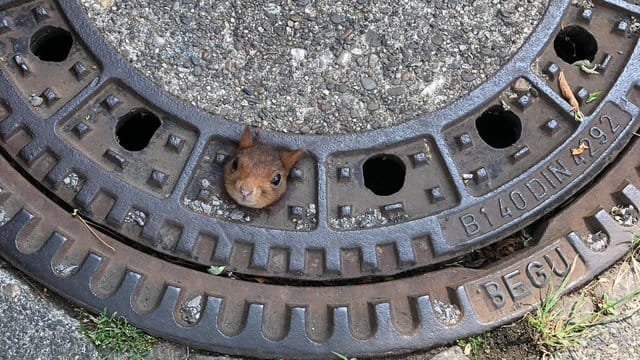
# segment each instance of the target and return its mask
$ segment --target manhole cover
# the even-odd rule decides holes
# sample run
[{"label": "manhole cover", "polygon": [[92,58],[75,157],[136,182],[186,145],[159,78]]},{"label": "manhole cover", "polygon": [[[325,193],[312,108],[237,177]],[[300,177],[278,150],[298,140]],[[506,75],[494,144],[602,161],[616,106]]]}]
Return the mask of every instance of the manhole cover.
[{"label": "manhole cover", "polygon": [[[309,136],[260,131],[260,141],[277,147],[306,150],[289,175],[286,195],[265,211],[237,206],[224,191],[223,166],[233,160],[243,126],[203,112],[165,94],[136,72],[107,46],[75,1],[33,1],[0,5],[1,96],[0,119],[0,245],[4,258],[69,299],[95,310],[110,309],[151,332],[201,348],[255,356],[326,357],[333,351],[359,356],[403,352],[424,348],[485,330],[514,319],[540,300],[549,284],[558,284],[576,262],[571,287],[581,284],[619,258],[627,248],[640,204],[640,159],[635,138],[640,101],[637,47],[639,7],[626,2],[611,0],[583,10],[564,1],[551,1],[537,29],[518,53],[488,81],[450,106],[400,125],[357,135]],[[479,268],[472,258],[475,250],[501,247],[500,240],[531,224],[533,238],[511,247],[508,258],[485,259]],[[562,73],[581,112],[568,103],[558,84]],[[205,271],[211,266],[225,266],[226,276],[212,276]],[[76,208],[84,222],[70,215]]]}]

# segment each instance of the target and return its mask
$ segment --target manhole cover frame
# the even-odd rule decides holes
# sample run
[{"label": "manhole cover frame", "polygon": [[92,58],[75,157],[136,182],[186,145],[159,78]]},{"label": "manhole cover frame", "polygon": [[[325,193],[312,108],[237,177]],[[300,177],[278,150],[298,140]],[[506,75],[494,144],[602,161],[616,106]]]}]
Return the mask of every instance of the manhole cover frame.
[{"label": "manhole cover frame", "polygon": [[[49,220],[25,201],[7,224],[0,227],[2,253],[16,266],[63,295],[96,311],[106,308],[127,316],[131,322],[154,333],[202,348],[262,356],[274,355],[320,357],[329,355],[330,349],[359,356],[398,351],[397,341],[403,341],[403,350],[419,349],[489,329],[522,315],[527,308],[504,314],[497,310],[486,318],[473,307],[471,291],[478,281],[496,274],[502,269],[492,267],[486,276],[482,271],[449,269],[386,282],[353,286],[348,292],[367,287],[380,294],[393,288],[402,289],[411,281],[425,281],[425,288],[438,288],[420,295],[401,292],[400,297],[409,298],[415,316],[404,323],[396,318],[393,296],[372,297],[346,305],[326,304],[331,320],[319,325],[332,331],[329,337],[306,329],[313,304],[287,305],[284,312],[273,310],[276,303],[265,294],[283,291],[286,287],[218,278],[141,254],[154,270],[162,269],[183,276],[154,278],[142,262],[124,267],[115,260],[125,251],[136,251],[102,234],[117,249],[111,258],[100,243],[73,224],[73,230],[62,231],[59,224],[38,225],[35,218],[46,224]],[[194,218],[218,234],[218,243],[226,246],[216,260],[224,263],[231,255],[235,239],[267,239],[251,243],[245,273],[287,277],[341,278],[340,256],[343,248],[358,248],[361,256],[360,269],[343,278],[399,273],[414,266],[413,237],[398,239],[414,228],[430,235],[434,257],[443,260],[487,244],[523,227],[559,204],[586,184],[621,152],[637,127],[639,110],[637,101],[640,82],[637,71],[627,66],[595,110],[577,128],[569,140],[576,146],[598,122],[608,125],[601,111],[608,105],[628,117],[626,125],[620,128],[615,141],[589,166],[590,172],[581,175],[559,193],[565,194],[540,203],[535,209],[521,216],[517,224],[504,224],[468,242],[449,244],[446,239],[437,237],[440,228],[437,219],[426,218],[396,225],[359,231],[337,231],[328,225],[326,202],[318,201],[318,229],[308,233],[309,240],[300,245],[297,232],[239,226],[184,211],[176,216],[177,222],[192,223]],[[34,118],[34,111],[6,77],[0,77],[0,92],[5,95],[11,116],[0,120],[0,133],[3,141],[11,138],[20,126],[38,135],[27,145],[18,149],[9,147],[2,156],[17,155],[17,164],[26,168],[22,176],[43,179],[46,187],[56,192],[68,169],[79,167],[92,174],[105,174],[104,170],[85,158],[73,156],[75,149],[70,145],[51,141],[56,135],[34,127],[38,120],[47,126],[60,123],[94,93],[116,78],[130,90],[167,114],[195,124],[200,133],[185,166],[193,170],[211,137],[236,139],[241,130],[241,125],[207,114],[160,91],[115,54],[87,20],[79,3],[63,0],[60,5],[82,42],[100,62],[100,75],[46,120]],[[552,0],[543,20],[522,49],[486,83],[443,110],[389,129],[378,130],[370,133],[335,136],[306,136],[264,132],[263,141],[286,147],[308,149],[318,164],[324,164],[331,155],[348,150],[361,151],[360,145],[350,149],[346,144],[366,144],[366,148],[386,149],[407,133],[418,139],[426,134],[440,150],[449,147],[439,135],[446,121],[464,117],[468,110],[486,106],[488,93],[493,100],[518,77],[524,76],[556,106],[569,115],[569,108],[562,98],[530,69],[531,59],[541,53],[568,7],[568,2]],[[165,218],[150,209],[171,202],[177,210],[191,175],[183,172],[177,181],[175,190],[164,202],[134,188],[126,188],[115,178],[92,176],[74,199],[86,214],[91,214],[95,195],[102,188],[120,195],[104,218],[104,224],[116,230],[121,229],[129,210],[143,205],[150,221],[142,230],[141,238],[153,242]],[[573,224],[573,231],[562,231],[554,218],[542,241],[546,255],[552,256],[558,241],[582,256],[583,267],[571,288],[583,283],[624,254],[629,235],[615,224],[602,209],[596,210],[592,206],[578,217],[594,219],[613,239],[605,256],[594,254],[585,246],[577,232],[584,224]],[[153,281],[160,301],[149,313],[134,307],[136,284]],[[268,267],[270,251],[275,248],[288,248],[290,260],[285,272],[275,275]],[[195,325],[185,323],[179,314],[183,305],[196,296],[202,296],[202,313]],[[623,194],[638,208],[636,170],[627,186],[596,190],[610,194]],[[322,273],[306,273],[307,249],[322,249],[325,262]],[[376,253],[380,246],[389,244],[389,239],[394,239],[396,268],[383,268]],[[87,254],[77,268],[63,276],[56,272],[54,264],[67,254],[76,261],[83,251]],[[461,317],[447,324],[433,312],[440,306],[449,310],[452,303],[462,312]],[[520,254],[510,262],[498,264],[510,270],[540,255],[535,248]],[[492,197],[492,192],[478,197],[465,197],[455,209],[437,214],[444,217],[463,207],[481,203]],[[318,197],[322,200],[327,191],[327,167],[318,165]],[[220,324],[219,314],[239,319],[242,326],[236,332]],[[291,299],[302,299],[296,292],[318,292],[318,287],[290,287]],[[620,163],[628,161],[632,170],[637,168],[637,151],[628,150]],[[192,229],[181,235],[180,242],[193,243],[202,229]],[[53,169],[42,163],[43,153],[61,155]],[[618,0],[604,2],[637,14],[638,8]],[[227,308],[234,293],[244,293],[241,307]],[[33,254],[19,250],[27,234],[31,234]],[[639,63],[640,57],[637,42],[627,64]],[[457,173],[456,164],[447,156],[443,156],[447,171]],[[466,193],[463,179],[453,180],[457,192]],[[353,315],[369,319],[360,332]],[[528,171],[502,187],[508,188],[532,173]],[[556,149],[547,159],[570,149],[568,145]],[[337,292],[351,287],[335,286],[320,291]],[[48,227],[61,230],[52,234],[37,233]],[[0,194],[0,205],[13,197]],[[195,284],[178,286],[186,277]],[[4,170],[11,165],[1,159]],[[440,122],[429,122],[431,117],[440,118]],[[580,212],[573,206],[564,211]],[[107,276],[106,286],[99,281]],[[109,279],[109,269],[116,269]],[[451,284],[452,277],[461,284]]]}]

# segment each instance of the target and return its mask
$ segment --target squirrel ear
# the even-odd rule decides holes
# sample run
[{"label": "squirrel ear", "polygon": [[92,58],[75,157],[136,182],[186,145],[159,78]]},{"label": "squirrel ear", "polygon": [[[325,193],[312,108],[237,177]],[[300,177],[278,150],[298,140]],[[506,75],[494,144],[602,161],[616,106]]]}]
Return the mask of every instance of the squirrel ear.
[{"label": "squirrel ear", "polygon": [[246,125],[241,136],[239,147],[240,149],[244,149],[249,148],[253,145],[253,138],[251,132],[251,127],[248,125]]},{"label": "squirrel ear", "polygon": [[281,161],[284,168],[288,170],[292,168],[297,161],[301,158],[305,151],[301,150],[293,150],[295,151],[290,151],[284,152],[281,156]]}]

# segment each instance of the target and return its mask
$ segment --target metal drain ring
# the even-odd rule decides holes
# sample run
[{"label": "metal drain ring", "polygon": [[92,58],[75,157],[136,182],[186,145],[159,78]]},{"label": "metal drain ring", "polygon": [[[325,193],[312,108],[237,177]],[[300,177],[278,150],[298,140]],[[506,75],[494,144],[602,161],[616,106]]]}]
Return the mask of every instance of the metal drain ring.
[{"label": "metal drain ring", "polygon": [[[325,358],[335,351],[357,356],[404,352],[424,348],[483,331],[521,316],[543,297],[549,283],[558,286],[576,258],[569,289],[578,286],[609,266],[627,251],[633,238],[630,228],[620,225],[606,210],[622,199],[638,208],[640,204],[640,143],[636,140],[622,158],[586,193],[550,221],[536,246],[483,270],[453,268],[375,284],[325,287],[300,287],[278,286],[227,279],[184,268],[134,250],[103,234],[101,238],[116,250],[111,252],[79,222],[43,196],[2,159],[0,164],[5,171],[0,181],[0,203],[11,218],[0,227],[0,247],[4,257],[19,268],[70,300],[98,311],[106,308],[125,316],[134,324],[152,333],[200,348],[256,356]],[[609,240],[604,248],[594,251],[586,244],[587,235],[596,231],[605,232]]]},{"label": "metal drain ring", "polygon": [[[133,323],[155,334],[205,349],[258,356],[327,357],[333,350],[355,356],[406,352],[453,340],[515,319],[540,300],[549,284],[557,285],[578,256],[570,287],[580,285],[623,255],[631,241],[630,228],[619,225],[607,211],[618,204],[640,206],[640,162],[638,142],[632,139],[640,110],[640,75],[632,65],[640,60],[636,34],[631,29],[631,16],[640,14],[640,7],[621,1],[603,1],[589,11],[569,6],[568,1],[551,1],[547,13],[525,46],[492,79],[462,99],[437,112],[389,129],[343,136],[303,136],[264,132],[262,140],[275,145],[309,150],[293,174],[286,197],[267,214],[213,204],[222,201],[220,170],[242,127],[201,111],[168,96],[133,70],[106,45],[74,1],[0,2],[0,95],[0,253],[19,268],[71,300],[97,311],[106,308],[126,316]],[[588,190],[543,225],[536,236],[539,243],[483,270],[452,268],[422,273],[421,269],[490,244],[550,212],[588,184]],[[552,46],[563,22],[595,35],[600,48],[594,59],[601,76],[592,76],[562,61]],[[407,173],[405,185],[395,194],[381,198],[364,187],[363,162],[376,157],[395,159]],[[130,149],[117,138],[121,124],[133,118],[160,124],[140,150]],[[586,116],[579,124],[558,91],[556,77],[562,67]],[[478,124],[483,116],[496,115],[503,126],[518,128],[520,135],[496,142]],[[265,278],[274,285],[210,276],[201,270],[218,263],[233,271]],[[45,39],[59,38],[66,44],[69,35],[73,40],[67,54],[41,54],[37,48]],[[67,212],[77,206],[87,218],[105,227],[97,238]],[[531,87],[518,95],[509,87],[523,77]],[[281,286],[277,278],[306,280],[295,286]],[[589,92],[603,91],[601,98],[587,103]],[[317,280],[337,280],[340,286],[325,286]],[[206,214],[207,205],[223,212]],[[372,219],[353,228],[366,215]],[[361,278],[359,284],[349,284],[351,278]]]},{"label": "metal drain ring", "polygon": [[[23,38],[45,23],[68,29],[78,41],[63,66],[53,64],[66,83],[46,85],[39,97],[46,99],[43,105],[33,106],[29,92],[44,71],[51,72],[51,64],[37,61],[18,45],[0,83],[6,106],[6,118],[0,122],[0,136],[6,150],[66,201],[114,231],[153,249],[203,265],[225,265],[236,271],[250,274],[315,279],[352,278],[370,274],[391,274],[411,268],[434,264],[487,244],[530,223],[583,186],[617,154],[635,123],[637,111],[625,100],[639,74],[626,64],[638,62],[640,55],[635,49],[637,36],[629,36],[615,16],[634,13],[638,8],[620,1],[611,1],[587,17],[563,1],[552,1],[544,18],[523,49],[487,83],[445,109],[399,126],[363,134],[311,137],[264,132],[263,141],[281,146],[307,148],[309,155],[301,161],[286,198],[268,214],[232,213],[227,221],[202,215],[213,193],[222,196],[220,173],[225,156],[232,151],[241,126],[200,111],[166,95],[134,71],[107,46],[74,1],[61,1],[58,7],[46,1],[6,8],[6,18],[35,14]],[[589,27],[599,38],[613,37],[628,51],[616,57],[601,40],[602,51],[611,57],[606,63],[607,75],[588,80],[609,91],[600,101],[583,106],[588,116],[581,124],[574,122],[567,103],[555,92],[558,59],[549,41],[563,19]],[[500,103],[506,87],[521,76],[527,78],[536,92],[509,99],[513,112],[519,116],[527,134],[507,149],[491,149],[478,135],[474,123],[479,111]],[[372,195],[361,183],[360,164],[374,153],[394,153],[406,163],[408,183],[399,194],[382,199]],[[163,124],[147,149],[136,153],[122,148],[113,137],[114,129],[122,118],[139,108],[155,114]],[[372,208],[376,219],[400,223],[349,231],[331,226],[361,216]],[[578,159],[570,154],[581,142],[597,142],[606,138],[604,143]],[[583,73],[566,65],[567,75],[573,84],[584,84]],[[543,67],[547,81],[530,66],[548,61]],[[78,188],[65,186],[71,176],[81,179]],[[598,21],[619,29],[597,28]],[[260,225],[265,221],[277,224],[278,229]],[[25,29],[10,27],[6,36]],[[77,93],[64,98],[63,92]]]}]

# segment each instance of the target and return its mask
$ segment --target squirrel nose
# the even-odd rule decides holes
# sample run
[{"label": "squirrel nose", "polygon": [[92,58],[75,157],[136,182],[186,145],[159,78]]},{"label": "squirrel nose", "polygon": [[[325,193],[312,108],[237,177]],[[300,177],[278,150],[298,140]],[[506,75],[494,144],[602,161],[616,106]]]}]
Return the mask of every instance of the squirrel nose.
[{"label": "squirrel nose", "polygon": [[250,190],[246,188],[243,186],[240,187],[240,192],[243,197],[245,198],[249,196],[253,193],[253,190]]}]

